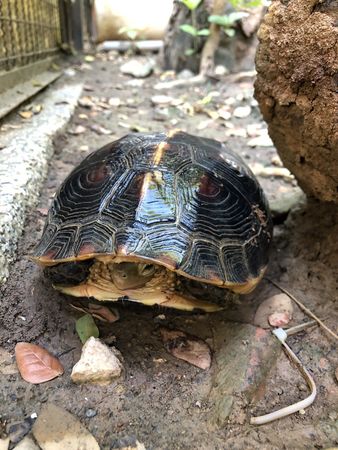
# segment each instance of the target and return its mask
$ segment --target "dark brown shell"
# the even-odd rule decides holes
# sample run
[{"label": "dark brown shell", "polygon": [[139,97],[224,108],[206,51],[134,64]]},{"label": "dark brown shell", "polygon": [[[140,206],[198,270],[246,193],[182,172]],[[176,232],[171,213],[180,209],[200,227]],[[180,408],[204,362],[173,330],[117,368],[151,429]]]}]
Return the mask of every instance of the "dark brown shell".
[{"label": "dark brown shell", "polygon": [[244,285],[261,277],[268,260],[268,250],[272,235],[272,223],[266,200],[257,180],[241,158],[216,141],[179,132],[166,134],[130,134],[90,154],[68,177],[61,186],[52,203],[41,240],[34,253],[34,258],[44,264],[90,258],[96,255],[113,255],[149,259],[189,277],[215,284],[228,286]]}]

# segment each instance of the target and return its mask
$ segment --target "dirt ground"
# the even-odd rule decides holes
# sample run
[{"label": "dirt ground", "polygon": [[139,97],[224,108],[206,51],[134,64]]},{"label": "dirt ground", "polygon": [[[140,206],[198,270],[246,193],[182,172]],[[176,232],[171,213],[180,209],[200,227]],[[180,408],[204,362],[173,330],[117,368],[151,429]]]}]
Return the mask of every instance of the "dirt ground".
[{"label": "dirt ground", "polygon": [[[281,352],[264,385],[250,404],[235,408],[225,426],[215,426],[213,405],[209,395],[217,368],[214,363],[209,371],[202,371],[169,355],[164,349],[158,328],[163,325],[183,330],[207,340],[212,347],[212,337],[230,322],[252,323],[257,304],[279,291],[264,279],[256,291],[220,313],[208,314],[188,314],[156,308],[141,307],[131,303],[119,303],[120,321],[109,325],[98,323],[102,340],[118,347],[124,358],[124,376],[107,387],[73,385],[69,376],[81,353],[81,343],[75,331],[75,321],[82,315],[69,306],[70,298],[53,290],[39,268],[27,259],[41,235],[47,208],[56,189],[72,168],[90,152],[111,141],[128,133],[129,129],[144,131],[159,131],[176,128],[222,141],[239,154],[252,166],[276,164],[276,150],[272,147],[250,147],[248,132],[257,126],[264,126],[253,96],[252,77],[234,81],[230,76],[202,85],[158,91],[153,87],[160,79],[161,73],[156,73],[144,80],[142,86],[130,85],[132,78],[121,74],[119,68],[125,57],[113,55],[98,55],[95,61],[75,64],[75,76],[64,76],[58,83],[86,82],[83,96],[89,96],[95,105],[90,108],[79,106],[65,133],[55,138],[55,155],[37,208],[29,212],[16,261],[12,266],[9,282],[1,289],[0,345],[12,353],[17,342],[26,341],[41,345],[59,357],[65,368],[64,376],[40,385],[31,385],[22,380],[18,372],[2,376],[0,382],[0,418],[4,424],[21,423],[34,412],[39,413],[43,402],[51,401],[63,407],[79,418],[98,441],[102,449],[118,448],[135,437],[149,449],[321,449],[338,445],[338,385],[334,372],[338,365],[337,343],[315,326],[288,339],[289,344],[314,376],[319,393],[313,405],[302,414],[298,413],[267,425],[256,427],[249,424],[250,415],[259,415],[295,402],[307,395],[307,389],[300,375]],[[268,276],[292,292],[333,329],[337,331],[338,207],[309,200],[297,205],[288,216],[281,219],[275,229]],[[214,112],[226,103],[231,113],[236,106],[251,105],[251,113],[248,117],[224,120],[204,111],[193,113],[190,107],[211,92],[216,93],[204,108]],[[292,195],[296,188],[296,180],[273,176],[258,177],[270,200],[275,200],[286,194]],[[182,98],[181,107],[171,105],[164,111],[152,105],[150,98],[159,94],[169,95],[176,99]],[[296,307],[291,325],[305,321],[306,316]],[[94,123],[110,130],[111,134],[99,134],[90,128]],[[120,106],[108,105],[107,98],[120,98]],[[72,134],[79,124],[87,128],[82,134]],[[14,123],[23,120],[14,115],[9,119]],[[43,94],[36,102],[43,103]]]}]

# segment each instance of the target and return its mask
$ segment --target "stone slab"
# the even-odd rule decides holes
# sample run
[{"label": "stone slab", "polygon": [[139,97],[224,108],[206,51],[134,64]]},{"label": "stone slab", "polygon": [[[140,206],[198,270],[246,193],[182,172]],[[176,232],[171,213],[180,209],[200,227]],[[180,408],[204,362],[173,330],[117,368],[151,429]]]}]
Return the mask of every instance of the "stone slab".
[{"label": "stone slab", "polygon": [[18,239],[22,232],[26,213],[28,209],[36,203],[44,180],[47,174],[48,162],[53,154],[53,146],[52,139],[68,122],[72,115],[82,90],[82,84],[72,84],[56,89],[51,89],[48,95],[44,95],[43,102],[43,109],[40,114],[35,115],[20,128],[12,130],[0,136],[0,285],[5,282],[9,274],[9,265],[14,260]]}]

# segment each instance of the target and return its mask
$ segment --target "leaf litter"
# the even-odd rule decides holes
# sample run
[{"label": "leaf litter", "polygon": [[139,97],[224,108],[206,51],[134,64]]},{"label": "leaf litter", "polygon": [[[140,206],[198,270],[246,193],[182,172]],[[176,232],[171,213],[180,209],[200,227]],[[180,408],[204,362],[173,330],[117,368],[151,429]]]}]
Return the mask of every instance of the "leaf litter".
[{"label": "leaf litter", "polygon": [[35,344],[21,342],[16,344],[15,351],[16,360],[19,371],[23,379],[28,382],[35,384],[37,384],[49,381],[63,374],[64,370],[63,367],[57,358],[52,355],[45,349]]}]

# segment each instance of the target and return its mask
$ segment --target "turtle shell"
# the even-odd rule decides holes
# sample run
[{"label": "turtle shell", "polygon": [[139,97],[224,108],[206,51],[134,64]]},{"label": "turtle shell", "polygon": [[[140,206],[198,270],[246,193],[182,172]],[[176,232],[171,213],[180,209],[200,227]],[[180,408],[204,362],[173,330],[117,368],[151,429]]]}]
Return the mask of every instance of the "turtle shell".
[{"label": "turtle shell", "polygon": [[179,131],[174,131],[167,134],[130,134],[92,153],[75,168],[62,184],[52,202],[40,243],[36,247],[33,258],[45,266],[62,262],[83,260],[102,255],[110,255],[127,257],[134,261],[149,260],[187,277],[239,291],[249,291],[262,276],[268,261],[268,251],[272,236],[272,223],[266,199],[256,178],[240,157],[215,140],[195,136]]}]

